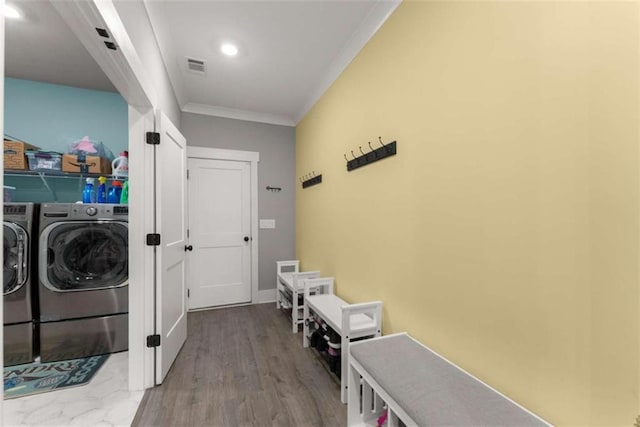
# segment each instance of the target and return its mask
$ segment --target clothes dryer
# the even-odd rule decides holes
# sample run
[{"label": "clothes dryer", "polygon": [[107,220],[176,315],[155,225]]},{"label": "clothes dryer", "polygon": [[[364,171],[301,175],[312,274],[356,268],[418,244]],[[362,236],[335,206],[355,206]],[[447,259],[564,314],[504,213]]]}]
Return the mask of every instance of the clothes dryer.
[{"label": "clothes dryer", "polygon": [[34,358],[34,323],[32,305],[32,251],[35,240],[34,224],[37,219],[35,213],[38,206],[31,203],[4,203],[3,208],[3,244],[4,248],[3,281],[4,339],[3,343],[4,353],[4,366],[9,366],[32,362]]},{"label": "clothes dryer", "polygon": [[61,360],[122,351],[128,349],[128,207],[124,205],[102,204],[42,204],[40,215],[40,231],[38,257],[40,328],[40,357],[43,362]]}]

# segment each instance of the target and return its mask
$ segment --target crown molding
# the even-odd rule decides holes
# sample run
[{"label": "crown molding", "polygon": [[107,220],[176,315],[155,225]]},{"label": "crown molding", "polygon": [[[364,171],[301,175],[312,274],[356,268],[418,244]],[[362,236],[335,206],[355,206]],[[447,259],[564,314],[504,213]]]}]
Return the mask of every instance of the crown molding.
[{"label": "crown molding", "polygon": [[291,117],[284,115],[280,115],[244,110],[230,108],[196,103],[188,103],[181,107],[183,112],[205,115],[241,120],[286,126],[295,126],[295,123]]},{"label": "crown molding", "polygon": [[391,15],[403,0],[375,0],[376,4],[365,17],[341,50],[332,62],[322,81],[312,90],[310,95],[298,113],[292,118],[296,126],[311,109],[325,92],[342,73],[356,56]]}]

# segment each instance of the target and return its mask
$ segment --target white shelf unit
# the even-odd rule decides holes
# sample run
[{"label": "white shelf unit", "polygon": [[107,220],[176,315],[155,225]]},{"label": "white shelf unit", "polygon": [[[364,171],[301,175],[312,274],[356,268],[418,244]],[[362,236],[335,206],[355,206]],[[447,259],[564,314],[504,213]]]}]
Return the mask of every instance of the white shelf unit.
[{"label": "white shelf unit", "polygon": [[341,377],[341,403],[347,403],[347,393],[348,385],[347,381],[349,362],[349,348],[351,341],[371,337],[380,337],[382,330],[382,301],[377,301],[355,304],[348,304],[333,293],[334,278],[323,278],[309,279],[304,281],[304,304],[303,347],[308,348],[310,344],[310,336],[312,332],[310,326],[313,322],[314,315],[320,318],[341,337],[341,365],[340,369]]},{"label": "white shelf unit", "polygon": [[292,320],[292,332],[297,334],[299,325],[303,323],[303,318],[302,314],[303,306],[300,302],[299,297],[303,296],[304,288],[304,280],[319,277],[320,271],[299,272],[299,260],[290,260],[288,261],[277,261],[277,267],[276,288],[277,292],[276,299],[276,309],[284,308],[292,310],[291,314]]},{"label": "white shelf unit", "polygon": [[372,339],[351,344],[348,380],[348,416],[347,423],[348,427],[376,425],[377,418],[387,412],[387,427],[439,425],[493,425],[516,426],[551,426],[547,422],[406,334],[402,333]]}]

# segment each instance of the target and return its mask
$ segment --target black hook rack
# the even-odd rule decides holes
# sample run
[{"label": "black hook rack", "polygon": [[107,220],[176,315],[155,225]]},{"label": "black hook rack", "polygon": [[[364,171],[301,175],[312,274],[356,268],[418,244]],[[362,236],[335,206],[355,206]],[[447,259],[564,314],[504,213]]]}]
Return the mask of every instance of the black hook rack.
[{"label": "black hook rack", "polygon": [[379,137],[380,147],[374,149],[369,140],[368,144],[371,151],[364,153],[360,145],[359,150],[362,154],[356,157],[351,149],[351,153],[354,159],[348,161],[346,154],[344,156],[347,161],[347,171],[351,171],[377,161],[397,154],[397,142],[393,141],[386,144],[382,141],[381,137]]},{"label": "black hook rack", "polygon": [[302,178],[300,179],[302,186],[303,189],[311,186],[316,185],[322,182],[322,174],[316,176],[314,171],[312,171],[312,173],[304,176],[304,181]]},{"label": "black hook rack", "polygon": [[280,187],[276,187],[268,186],[267,185],[266,190],[273,192],[278,192],[282,191],[282,188]]}]

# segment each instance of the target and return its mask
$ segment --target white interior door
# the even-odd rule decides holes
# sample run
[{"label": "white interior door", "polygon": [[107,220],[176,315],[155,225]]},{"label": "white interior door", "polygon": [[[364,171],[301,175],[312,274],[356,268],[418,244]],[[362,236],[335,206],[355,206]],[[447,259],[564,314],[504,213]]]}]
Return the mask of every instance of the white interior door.
[{"label": "white interior door", "polygon": [[156,129],[160,136],[160,144],[156,146],[156,228],[161,237],[157,257],[156,314],[156,330],[160,337],[160,346],[156,352],[156,384],[161,384],[187,337],[186,295],[186,278],[185,255],[187,221],[186,212],[187,207],[186,200],[186,140],[164,114],[160,112],[156,118]]},{"label": "white interior door", "polygon": [[189,256],[189,309],[251,302],[251,162],[190,158],[188,162],[189,168],[189,243],[193,248]]}]

